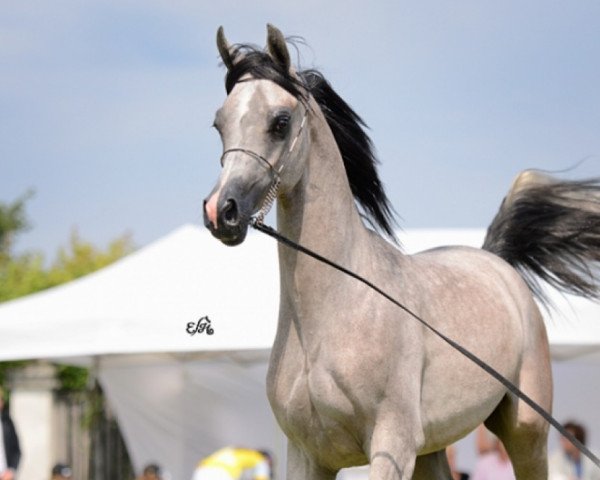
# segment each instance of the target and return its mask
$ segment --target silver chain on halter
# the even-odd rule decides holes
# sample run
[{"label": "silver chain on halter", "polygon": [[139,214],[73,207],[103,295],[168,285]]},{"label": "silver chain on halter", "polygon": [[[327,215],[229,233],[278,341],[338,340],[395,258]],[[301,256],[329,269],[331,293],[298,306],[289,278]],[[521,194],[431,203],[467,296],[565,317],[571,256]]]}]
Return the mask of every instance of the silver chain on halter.
[{"label": "silver chain on halter", "polygon": [[222,165],[226,154],[233,152],[240,152],[248,155],[257,160],[266,164],[271,172],[273,179],[272,183],[262,203],[261,207],[251,220],[252,224],[263,224],[264,219],[270,210],[276,199],[281,181],[280,175],[289,157],[295,148],[306,123],[308,112],[308,108],[305,106],[304,114],[298,131],[286,153],[284,153],[276,164],[278,167],[276,168],[263,156],[251,150],[238,147],[228,149],[223,152],[220,160]]},{"label": "silver chain on halter", "polygon": [[263,224],[264,219],[272,207],[277,197],[279,187],[281,182],[279,176],[277,176],[270,188],[263,202],[261,207],[257,213],[252,217],[251,221],[256,224]]}]

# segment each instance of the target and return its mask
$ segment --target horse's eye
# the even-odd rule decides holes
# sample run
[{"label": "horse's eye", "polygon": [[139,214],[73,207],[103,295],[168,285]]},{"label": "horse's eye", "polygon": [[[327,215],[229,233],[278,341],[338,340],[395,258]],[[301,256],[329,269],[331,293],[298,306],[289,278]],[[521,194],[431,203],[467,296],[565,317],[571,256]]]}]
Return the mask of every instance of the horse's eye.
[{"label": "horse's eye", "polygon": [[270,130],[276,137],[282,138],[286,135],[289,128],[290,120],[290,116],[286,114],[282,114],[277,116],[273,121]]}]

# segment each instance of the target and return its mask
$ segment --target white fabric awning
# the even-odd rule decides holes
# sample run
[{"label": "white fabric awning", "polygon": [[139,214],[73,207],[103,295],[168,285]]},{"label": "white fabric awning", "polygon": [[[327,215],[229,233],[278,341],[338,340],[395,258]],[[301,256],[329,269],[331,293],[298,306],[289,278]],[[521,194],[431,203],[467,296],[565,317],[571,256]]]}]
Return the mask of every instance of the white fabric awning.
[{"label": "white fabric awning", "polygon": [[[226,247],[212,237],[204,228],[186,225],[110,266],[70,283],[0,305],[0,360],[43,358],[90,357],[97,355],[118,354],[206,352],[258,350],[270,350],[275,333],[278,307],[279,281],[275,240],[255,232],[239,247]],[[550,297],[560,308],[551,315],[545,312],[553,358],[560,359],[600,354],[600,306],[592,302],[552,292]],[[481,229],[424,229],[404,231],[400,236],[405,251],[411,253],[437,246],[454,244],[480,246],[485,232]],[[187,333],[188,324],[194,325],[207,316],[214,331],[213,335]]]},{"label": "white fabric awning", "polygon": [[[40,358],[58,358],[115,354],[235,351],[269,349],[274,337],[278,304],[278,277],[276,267],[276,247],[273,241],[252,234],[239,248],[227,248],[199,227],[184,226],[150,245],[99,271],[64,285],[0,305],[0,360]],[[187,333],[188,324],[196,325],[204,317],[208,317],[214,331],[213,335]]]}]

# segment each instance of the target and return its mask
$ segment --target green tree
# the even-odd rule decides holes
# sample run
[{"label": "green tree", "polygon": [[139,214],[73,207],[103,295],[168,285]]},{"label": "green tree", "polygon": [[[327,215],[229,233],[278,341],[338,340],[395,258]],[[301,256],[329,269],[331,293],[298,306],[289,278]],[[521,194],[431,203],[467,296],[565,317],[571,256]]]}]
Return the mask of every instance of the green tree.
[{"label": "green tree", "polygon": [[28,253],[10,257],[0,264],[0,302],[9,300],[33,293],[68,282],[106,266],[123,257],[134,250],[130,235],[124,235],[112,241],[106,249],[97,248],[91,243],[84,240],[74,231],[67,247],[60,248],[55,259],[49,267],[45,267],[43,255],[36,253]]},{"label": "green tree", "polygon": [[0,261],[5,260],[10,256],[12,246],[15,236],[29,228],[29,223],[26,218],[25,207],[26,203],[33,195],[33,191],[30,190],[12,202],[8,203],[0,202]]}]

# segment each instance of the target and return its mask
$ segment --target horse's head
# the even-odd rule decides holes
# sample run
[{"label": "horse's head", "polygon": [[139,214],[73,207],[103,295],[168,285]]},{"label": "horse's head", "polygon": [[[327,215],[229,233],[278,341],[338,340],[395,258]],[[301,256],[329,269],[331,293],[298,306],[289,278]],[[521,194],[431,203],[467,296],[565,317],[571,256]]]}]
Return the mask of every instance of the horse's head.
[{"label": "horse's head", "polygon": [[245,239],[250,219],[262,209],[265,201],[273,200],[277,190],[282,193],[294,186],[300,177],[308,148],[308,135],[305,126],[308,113],[307,95],[301,81],[291,67],[289,54],[284,37],[279,30],[269,25],[266,52],[229,45],[220,27],[217,36],[217,45],[224,64],[228,69],[226,83],[228,95],[223,105],[216,113],[214,124],[220,135],[223,145],[221,160],[222,169],[217,184],[204,202],[204,222],[214,236],[229,245],[237,245]]}]

